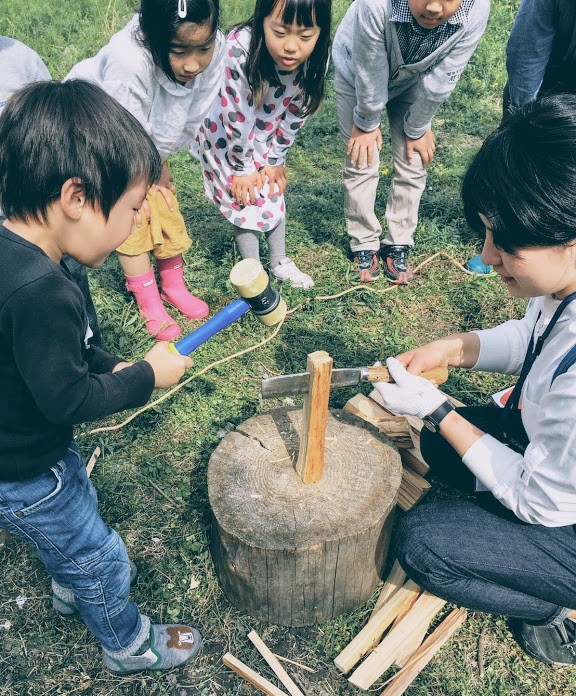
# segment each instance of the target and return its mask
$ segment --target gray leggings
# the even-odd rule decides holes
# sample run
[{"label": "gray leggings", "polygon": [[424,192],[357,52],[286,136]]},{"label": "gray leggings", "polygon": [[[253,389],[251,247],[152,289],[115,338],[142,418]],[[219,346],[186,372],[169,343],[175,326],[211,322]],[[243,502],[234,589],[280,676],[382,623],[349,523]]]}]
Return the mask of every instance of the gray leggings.
[{"label": "gray leggings", "polygon": [[[235,240],[242,258],[254,258],[260,261],[259,242],[261,233],[257,230],[244,229],[234,225]],[[285,241],[285,218],[275,228],[265,233],[269,247],[270,267],[274,268],[279,263],[280,259],[286,256]]]}]

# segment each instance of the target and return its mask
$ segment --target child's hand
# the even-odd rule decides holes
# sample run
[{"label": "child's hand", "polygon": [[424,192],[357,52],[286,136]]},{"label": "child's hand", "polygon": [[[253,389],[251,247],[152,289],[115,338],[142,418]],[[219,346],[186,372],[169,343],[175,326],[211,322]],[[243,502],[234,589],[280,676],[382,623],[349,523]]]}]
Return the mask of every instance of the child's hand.
[{"label": "child's hand", "polygon": [[155,388],[162,388],[169,387],[177,383],[183,375],[185,371],[193,365],[192,360],[187,356],[178,355],[169,350],[169,342],[162,341],[155,344],[153,348],[143,357],[152,367],[155,377]]},{"label": "child's hand", "polygon": [[359,169],[363,167],[365,163],[370,166],[374,158],[374,144],[379,152],[382,147],[382,136],[380,128],[367,132],[361,130],[353,124],[351,137],[348,142],[346,151],[352,165],[355,165]]},{"label": "child's hand", "polygon": [[270,197],[274,195],[274,186],[276,185],[278,189],[277,194],[282,195],[286,189],[287,179],[285,167],[283,165],[277,166],[266,165],[261,171],[262,175],[268,178],[269,188],[269,195]]},{"label": "child's hand", "polygon": [[260,193],[264,183],[264,178],[261,171],[256,171],[249,175],[236,175],[232,177],[231,188],[231,194],[239,205],[244,205],[255,204],[257,195]]},{"label": "child's hand", "polygon": [[169,168],[167,162],[163,162],[160,179],[155,183],[158,188],[162,187],[167,189],[175,193],[176,190],[173,177]]},{"label": "child's hand", "polygon": [[[154,184],[150,187],[150,191],[156,194],[160,193],[163,197],[170,212],[174,210],[172,198],[172,190],[176,190],[158,184]],[[145,201],[143,206],[149,204]]]},{"label": "child's hand", "polygon": [[412,164],[414,151],[420,155],[424,167],[428,167],[433,160],[436,147],[434,133],[429,129],[424,135],[417,139],[412,139],[406,136],[406,147],[407,157],[409,164]]},{"label": "child's hand", "polygon": [[[173,212],[174,208],[173,203],[172,194],[175,194],[176,190],[174,183],[173,177],[166,162],[162,166],[160,179],[148,189],[155,194],[160,193],[163,197],[170,212]],[[148,209],[147,219],[150,220],[149,207]],[[145,204],[148,208],[148,202],[144,201],[143,209]]]},{"label": "child's hand", "polygon": [[145,219],[147,225],[150,221],[151,217],[151,212],[150,207],[148,202],[145,198],[141,208],[135,212],[134,217],[135,227],[140,229]]}]

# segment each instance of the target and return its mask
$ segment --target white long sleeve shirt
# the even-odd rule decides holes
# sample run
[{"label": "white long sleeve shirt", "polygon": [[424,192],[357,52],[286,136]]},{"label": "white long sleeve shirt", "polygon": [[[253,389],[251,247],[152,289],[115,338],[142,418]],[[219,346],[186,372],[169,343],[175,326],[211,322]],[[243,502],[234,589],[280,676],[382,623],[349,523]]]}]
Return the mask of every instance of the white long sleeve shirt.
[{"label": "white long sleeve shirt", "polygon": [[[552,376],[565,355],[576,343],[576,302],[571,302],[565,309],[543,346],[540,356],[536,359],[525,381],[521,396],[521,418],[530,442],[523,457],[487,433],[474,443],[464,455],[463,461],[477,478],[488,488],[499,501],[526,522],[552,527],[576,524],[576,366],[556,378],[551,385]],[[476,332],[480,340],[480,355],[473,369],[519,375],[533,329],[536,323],[535,339],[543,333],[560,302],[549,295],[531,299],[524,319],[509,321],[492,329]]]},{"label": "white long sleeve shirt", "polygon": [[[1,114],[13,93],[27,85],[39,81],[51,80],[50,73],[41,58],[35,51],[16,39],[5,36],[0,36],[0,114]],[[0,207],[0,218],[3,211]]]},{"label": "white long sleeve shirt", "polygon": [[6,36],[0,36],[0,113],[2,112],[8,100],[12,94],[24,86],[34,82],[52,79],[49,72],[39,55],[34,50],[17,40]]},{"label": "white long sleeve shirt", "polygon": [[72,69],[66,79],[76,78],[85,79],[97,84],[121,104],[141,123],[152,139],[164,161],[172,154],[190,144],[213,101],[217,98],[223,74],[223,64],[225,41],[222,32],[218,30],[213,58],[207,68],[191,82],[183,85],[172,82],[159,67],[155,65],[149,51],[140,45],[137,39],[139,28],[138,15],[135,15],[125,27],[113,36],[97,55],[81,62]]}]

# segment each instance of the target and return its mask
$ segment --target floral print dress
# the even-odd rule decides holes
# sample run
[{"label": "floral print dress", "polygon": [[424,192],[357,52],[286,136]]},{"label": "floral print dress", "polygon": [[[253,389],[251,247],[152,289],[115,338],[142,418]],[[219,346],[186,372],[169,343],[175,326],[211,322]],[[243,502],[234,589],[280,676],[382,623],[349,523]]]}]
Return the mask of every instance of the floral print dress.
[{"label": "floral print dress", "polygon": [[205,191],[208,198],[214,202],[224,216],[238,227],[266,232],[275,228],[285,215],[284,195],[269,195],[267,182],[254,204],[244,206],[237,203],[231,195],[231,184],[233,175],[249,175],[267,165],[274,166],[284,165],[286,154],[306,119],[301,115],[302,88],[300,83],[305,65],[292,72],[277,70],[278,84],[269,86],[261,107],[256,107],[245,72],[250,36],[250,28],[234,29],[227,39],[225,55],[225,73],[219,97],[210,109],[199,130],[198,136],[190,151],[201,161]]}]

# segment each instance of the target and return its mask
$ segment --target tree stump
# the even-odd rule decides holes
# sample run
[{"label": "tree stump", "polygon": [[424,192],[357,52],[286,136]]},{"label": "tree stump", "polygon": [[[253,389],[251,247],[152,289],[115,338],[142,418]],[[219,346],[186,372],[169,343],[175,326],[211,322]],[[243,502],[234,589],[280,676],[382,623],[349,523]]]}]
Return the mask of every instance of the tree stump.
[{"label": "tree stump", "polygon": [[304,484],[294,468],[299,449],[302,410],[279,409],[247,420],[224,438],[211,456],[208,471],[208,492],[213,515],[211,550],[217,574],[226,596],[238,609],[271,623],[290,626],[312,625],[358,608],[371,596],[379,580],[389,544],[396,498],[401,481],[401,461],[396,448],[373,427],[346,412],[330,409],[328,418],[323,478],[314,484]]}]

